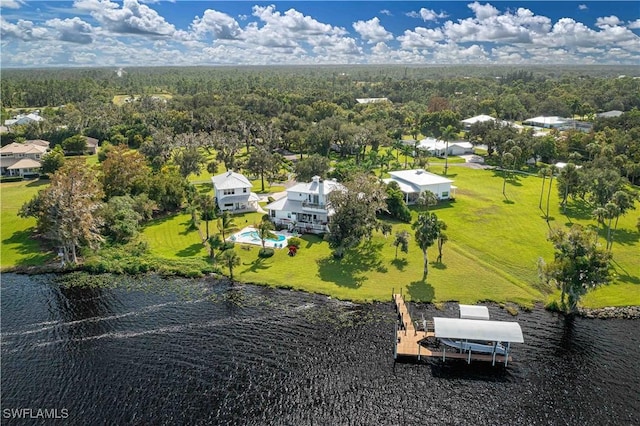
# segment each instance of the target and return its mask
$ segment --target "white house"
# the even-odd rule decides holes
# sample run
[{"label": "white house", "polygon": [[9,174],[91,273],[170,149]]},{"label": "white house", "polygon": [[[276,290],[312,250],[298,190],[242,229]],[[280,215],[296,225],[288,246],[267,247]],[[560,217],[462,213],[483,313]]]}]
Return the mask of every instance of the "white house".
[{"label": "white house", "polygon": [[323,180],[315,175],[310,183],[301,182],[288,189],[286,196],[269,204],[264,208],[268,210],[271,219],[275,224],[287,226],[290,231],[295,230],[310,233],[323,233],[328,231],[328,223],[333,211],[327,207],[328,195],[333,191],[343,187],[334,180]]},{"label": "white house", "polygon": [[49,151],[48,141],[35,140],[22,143],[18,143],[14,142],[5,146],[0,149],[0,169],[2,175],[15,176],[34,176],[39,174],[41,166],[41,161],[42,155]]},{"label": "white house", "polygon": [[485,122],[490,121],[496,121],[496,119],[495,118],[488,115],[481,114],[481,115],[476,116],[472,117],[462,120],[461,121],[465,130],[469,130],[473,124]]},{"label": "white house", "polygon": [[473,153],[473,146],[470,142],[462,141],[450,141],[447,148],[447,142],[429,137],[421,140],[418,145],[418,148],[424,151],[428,151],[433,156],[444,156],[446,151],[448,151],[448,155],[453,155],[453,156],[471,153]]},{"label": "white house", "polygon": [[452,185],[453,181],[435,174],[427,172],[422,169],[415,169],[389,172],[391,178],[382,180],[387,184],[393,181],[397,182],[401,190],[405,195],[405,202],[408,204],[414,204],[422,192],[429,191],[435,194],[438,199],[443,200],[452,198],[452,191],[455,192],[456,187]]},{"label": "white house", "polygon": [[43,121],[45,119],[39,115],[39,111],[35,111],[35,112],[27,114],[20,114],[16,116],[12,119],[5,120],[5,126],[10,127],[16,125],[26,125],[31,123]]},{"label": "white house", "polygon": [[539,117],[530,118],[522,122],[523,126],[524,125],[535,127],[546,128],[550,129],[553,128],[562,129],[567,128],[571,124],[569,119],[556,116],[537,116]]},{"label": "white house", "polygon": [[211,177],[214,190],[214,197],[219,209],[223,211],[227,210],[232,211],[253,211],[258,209],[258,204],[259,198],[256,193],[251,192],[252,184],[244,175],[230,171]]}]

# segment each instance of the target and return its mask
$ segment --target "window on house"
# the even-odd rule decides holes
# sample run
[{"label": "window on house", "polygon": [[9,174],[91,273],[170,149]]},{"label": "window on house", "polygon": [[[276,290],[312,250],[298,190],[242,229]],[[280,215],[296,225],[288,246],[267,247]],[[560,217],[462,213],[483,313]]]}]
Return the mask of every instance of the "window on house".
[{"label": "window on house", "polygon": [[276,211],[274,210],[270,210],[270,216],[273,218],[277,217],[276,216]]},{"label": "window on house", "polygon": [[231,195],[235,194],[235,190],[233,189],[224,189],[223,192],[224,195]]},{"label": "window on house", "polygon": [[247,188],[243,188],[243,193],[247,193]]},{"label": "window on house", "polygon": [[449,194],[449,192],[443,192],[441,196],[441,198],[448,198]]}]

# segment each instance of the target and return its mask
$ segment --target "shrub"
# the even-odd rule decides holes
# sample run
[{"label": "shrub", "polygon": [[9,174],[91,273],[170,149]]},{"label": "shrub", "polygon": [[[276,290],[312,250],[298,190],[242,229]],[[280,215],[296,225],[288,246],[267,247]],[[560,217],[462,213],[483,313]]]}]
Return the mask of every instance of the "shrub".
[{"label": "shrub", "polygon": [[297,237],[290,237],[288,241],[288,246],[294,246],[299,249],[302,243],[302,239]]},{"label": "shrub", "polygon": [[261,258],[268,258],[273,256],[274,254],[274,249],[270,248],[263,248],[265,249],[260,249],[258,256]]},{"label": "shrub", "polygon": [[21,176],[4,176],[0,178],[0,182],[15,182],[22,181],[25,179]]},{"label": "shrub", "polygon": [[221,251],[223,251],[234,248],[235,243],[231,241],[226,241],[220,246]]}]

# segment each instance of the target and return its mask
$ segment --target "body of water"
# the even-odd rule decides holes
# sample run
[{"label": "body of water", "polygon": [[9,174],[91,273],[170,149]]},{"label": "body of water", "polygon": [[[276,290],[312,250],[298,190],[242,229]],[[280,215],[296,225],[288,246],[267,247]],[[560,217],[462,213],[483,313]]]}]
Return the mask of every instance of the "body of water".
[{"label": "body of water", "polygon": [[[64,289],[56,281],[59,277],[3,274],[1,290],[1,358],[2,424],[121,424],[314,425],[412,425],[445,424],[516,425],[631,425],[640,423],[640,332],[638,321],[571,319],[539,309],[518,315],[526,343],[513,346],[513,362],[506,368],[478,362],[449,361],[393,362],[395,313],[392,302],[361,306],[316,295],[252,286],[234,286],[216,281],[150,278],[141,283],[125,277],[113,278],[113,288]],[[430,305],[410,304],[414,316],[457,316],[457,305],[438,312]],[[10,418],[8,409],[31,409],[29,420]],[[37,418],[37,409],[58,410],[59,420]],[[515,320],[496,306],[489,306],[492,319]]]}]

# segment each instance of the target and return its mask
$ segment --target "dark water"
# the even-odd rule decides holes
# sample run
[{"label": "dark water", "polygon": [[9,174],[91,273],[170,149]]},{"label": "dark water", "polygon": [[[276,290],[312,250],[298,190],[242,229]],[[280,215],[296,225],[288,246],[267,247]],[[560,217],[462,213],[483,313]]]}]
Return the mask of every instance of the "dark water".
[{"label": "dark water", "polygon": [[[514,362],[507,368],[451,361],[393,362],[394,309],[391,303],[360,306],[302,293],[251,286],[230,287],[213,281],[154,280],[154,289],[143,291],[137,282],[110,289],[61,290],[50,276],[29,277],[3,274],[1,290],[2,424],[115,424],[374,425],[485,424],[492,425],[628,425],[640,423],[640,333],[638,320],[568,320],[540,309],[518,316],[527,343],[513,347]],[[6,408],[57,409],[66,409],[66,420],[6,419]],[[455,305],[440,313],[425,305],[411,305],[414,314],[456,316]],[[494,319],[513,319],[494,305],[489,311]]]}]

